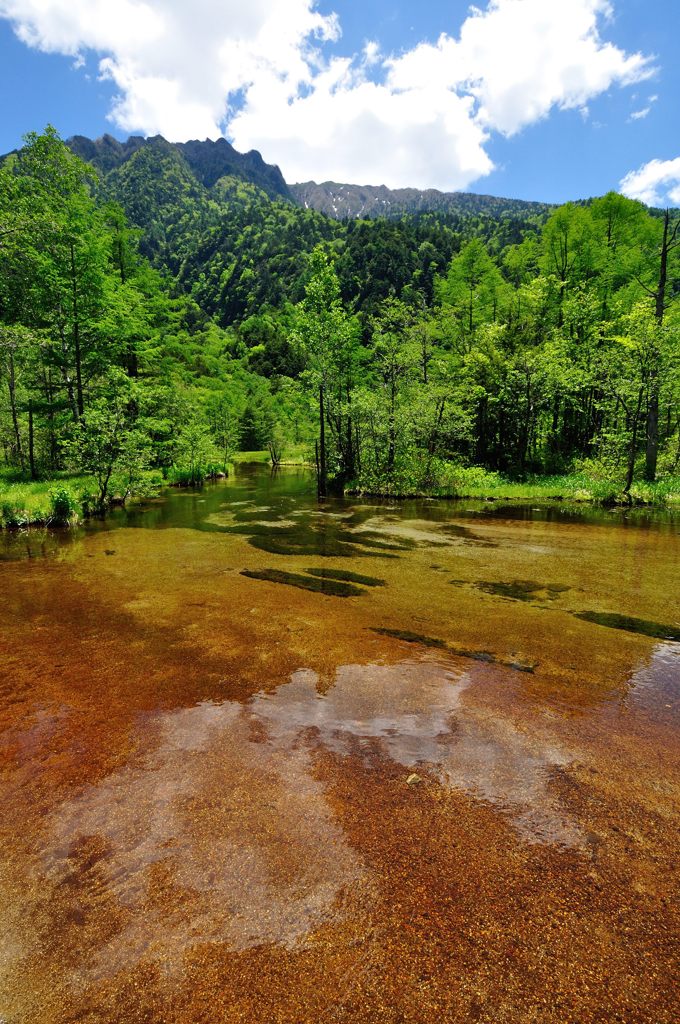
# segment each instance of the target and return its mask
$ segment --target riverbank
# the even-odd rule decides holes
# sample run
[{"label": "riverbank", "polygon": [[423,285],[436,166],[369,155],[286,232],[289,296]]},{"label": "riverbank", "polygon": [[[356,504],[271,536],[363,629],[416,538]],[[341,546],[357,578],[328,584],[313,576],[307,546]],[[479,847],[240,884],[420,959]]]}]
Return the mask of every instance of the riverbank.
[{"label": "riverbank", "polygon": [[33,481],[11,481],[0,478],[0,526],[7,528],[16,528],[29,525],[58,524],[73,518],[80,518],[83,514],[83,502],[77,497],[94,490],[96,484],[93,478],[84,476],[65,476],[49,480]]},{"label": "riverbank", "polygon": [[[401,500],[431,498],[450,500],[474,500],[516,503],[544,503],[565,502],[609,507],[630,506],[680,510],[680,476],[667,476],[654,484],[638,482],[631,487],[629,499],[615,483],[581,474],[530,478],[521,482],[507,480],[497,474],[475,469],[461,469],[455,479],[427,489],[418,489],[392,481],[389,485],[374,481],[362,486],[358,484],[345,490],[346,496]],[[96,500],[97,484],[93,476],[61,474],[52,479],[37,481],[19,481],[0,477],[0,528],[15,529],[26,527],[75,523],[101,512]],[[104,510],[121,505],[131,498],[148,497],[157,493],[164,486],[180,486],[177,481],[163,479],[158,472],[150,472],[142,482],[134,496],[126,495],[124,483],[115,481]],[[232,460],[236,465],[253,464],[265,465],[271,462],[268,451],[237,453]],[[302,451],[292,451],[281,463],[282,467],[308,466]]]},{"label": "riverbank", "polygon": [[[158,471],[150,471],[135,481],[134,494],[130,493],[125,478],[113,476],[103,510],[97,499],[98,485],[93,475],[60,473],[51,478],[37,481],[18,479],[12,475],[0,475],[0,529],[17,529],[33,526],[60,526],[74,524],[132,500],[152,496],[165,486],[191,486],[180,472],[170,472],[166,478]],[[270,452],[264,451],[238,452],[232,458],[233,464],[271,464]],[[303,466],[307,464],[302,446],[295,446],[285,451],[279,466]],[[216,479],[210,476],[206,480]]]},{"label": "riverbank", "polygon": [[[0,477],[0,528],[15,529],[32,526],[62,526],[77,523],[93,515],[125,503],[131,497],[124,481],[114,480],[102,509],[97,496],[99,490],[96,478],[90,475],[64,473],[49,479],[34,481],[17,480]],[[159,472],[149,472],[142,480],[136,482],[134,497],[147,497],[158,492],[164,482]]]},{"label": "riverbank", "polygon": [[680,508],[680,475],[667,476],[652,484],[644,481],[635,482],[626,496],[619,481],[607,480],[580,473],[576,474],[531,477],[523,481],[511,481],[498,474],[474,469],[462,469],[455,477],[438,485],[420,489],[395,481],[388,484],[372,481],[365,486],[355,485],[345,492],[350,496],[357,496],[400,499],[427,498],[521,502],[543,501],[547,502],[562,501],[608,506],[647,506],[659,508]]}]

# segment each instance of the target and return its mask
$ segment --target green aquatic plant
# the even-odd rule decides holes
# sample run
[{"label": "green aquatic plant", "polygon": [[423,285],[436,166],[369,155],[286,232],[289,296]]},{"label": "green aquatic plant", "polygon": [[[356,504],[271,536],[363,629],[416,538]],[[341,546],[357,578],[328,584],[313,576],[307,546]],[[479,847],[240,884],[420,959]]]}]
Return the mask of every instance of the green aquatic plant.
[{"label": "green aquatic plant", "polygon": [[[533,581],[514,580],[510,582],[476,582],[471,585],[475,588],[490,595],[503,597],[508,599],[529,602],[544,600],[554,601],[558,599],[560,595],[571,589],[567,586],[558,584],[550,584]],[[455,585],[459,581],[452,581]]]},{"label": "green aquatic plant", "polygon": [[336,580],[355,583],[370,587],[382,587],[386,585],[386,581],[379,578],[368,576],[345,570],[320,568],[308,568],[306,571],[309,575],[328,580]]},{"label": "green aquatic plant", "polygon": [[280,570],[269,569],[261,570],[242,570],[241,575],[251,579],[281,584],[332,596],[345,598],[364,595],[365,591],[352,584],[329,579],[323,579],[305,576]]},{"label": "green aquatic plant", "polygon": [[505,658],[483,650],[475,650],[454,645],[442,639],[430,637],[406,630],[383,628],[372,628],[372,632],[428,648],[432,648],[448,652],[454,656],[484,663],[501,665],[519,672],[532,674],[537,666],[537,663],[524,661],[517,658]]},{"label": "green aquatic plant", "polygon": [[605,627],[624,631],[653,638],[671,641],[680,642],[680,628],[617,613],[590,611],[584,611],[578,613],[574,613],[576,618]]}]

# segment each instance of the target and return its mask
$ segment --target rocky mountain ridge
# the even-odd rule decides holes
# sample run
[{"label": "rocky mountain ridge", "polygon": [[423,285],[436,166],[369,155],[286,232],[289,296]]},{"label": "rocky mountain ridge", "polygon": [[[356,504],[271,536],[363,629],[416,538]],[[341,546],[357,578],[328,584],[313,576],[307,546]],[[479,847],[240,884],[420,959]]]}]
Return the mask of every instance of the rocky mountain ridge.
[{"label": "rocky mountain ridge", "polygon": [[390,189],[385,186],[364,186],[327,182],[321,184],[312,181],[288,186],[294,198],[302,207],[314,209],[336,219],[373,219],[377,217],[397,218],[405,215],[431,212],[465,214],[482,214],[494,216],[512,215],[525,217],[544,214],[551,208],[547,204],[462,192],[445,193],[434,189],[421,190],[413,188]]},{"label": "rocky mountain ridge", "polygon": [[548,204],[463,192],[442,192],[435,189],[422,190],[414,188],[390,189],[383,185],[361,185],[331,182],[317,183],[313,181],[294,184],[287,183],[279,167],[267,163],[256,149],[242,155],[225,139],[169,143],[161,135],[148,138],[133,135],[124,143],[107,134],[96,140],[76,135],[67,141],[69,146],[78,156],[95,166],[104,176],[121,167],[141,150],[174,151],[182,157],[199,183],[209,189],[223,177],[237,178],[256,186],[274,199],[285,199],[306,209],[311,209],[337,220],[393,218],[424,213],[527,217],[545,215],[550,209]]}]

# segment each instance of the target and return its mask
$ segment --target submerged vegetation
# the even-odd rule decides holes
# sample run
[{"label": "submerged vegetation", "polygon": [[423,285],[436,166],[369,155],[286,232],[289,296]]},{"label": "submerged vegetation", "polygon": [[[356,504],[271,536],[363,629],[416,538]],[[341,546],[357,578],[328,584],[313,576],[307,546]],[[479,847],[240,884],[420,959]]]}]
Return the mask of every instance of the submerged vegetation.
[{"label": "submerged vegetation", "polygon": [[0,478],[0,521],[9,528],[34,521],[67,522],[166,483],[198,484],[210,474],[225,473],[239,452],[257,452],[274,464],[305,459],[316,463],[320,495],[343,489],[398,496],[407,494],[671,504],[680,499],[680,220],[614,194],[547,212],[431,213],[341,224],[233,175],[200,174],[199,156],[158,140],[103,173],[84,163],[51,130],[27,137],[25,147],[0,166],[0,440],[5,475]]}]

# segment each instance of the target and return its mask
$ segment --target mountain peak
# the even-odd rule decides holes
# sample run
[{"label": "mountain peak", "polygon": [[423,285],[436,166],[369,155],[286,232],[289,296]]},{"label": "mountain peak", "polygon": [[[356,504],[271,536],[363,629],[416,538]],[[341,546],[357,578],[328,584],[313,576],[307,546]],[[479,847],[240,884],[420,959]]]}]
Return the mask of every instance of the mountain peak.
[{"label": "mountain peak", "polygon": [[161,135],[146,137],[132,136],[125,142],[121,142],[110,135],[106,134],[95,140],[77,134],[66,142],[73,152],[105,174],[122,165],[141,149],[162,147],[174,150],[182,156],[199,182],[209,189],[222,177],[229,176],[240,178],[257,186],[271,197],[293,200],[279,167],[267,164],[256,149],[241,155],[226,138],[187,141],[183,143],[170,143]]}]

